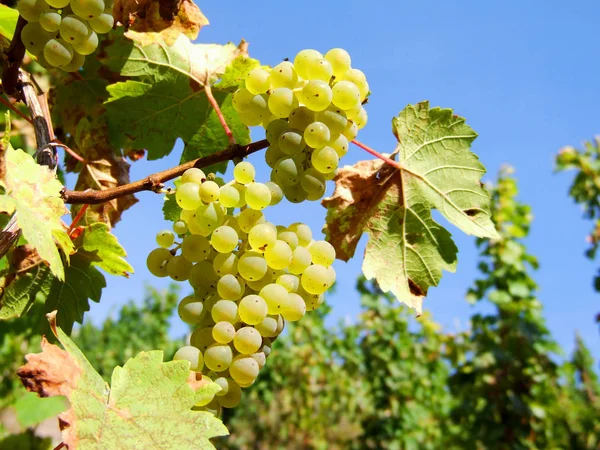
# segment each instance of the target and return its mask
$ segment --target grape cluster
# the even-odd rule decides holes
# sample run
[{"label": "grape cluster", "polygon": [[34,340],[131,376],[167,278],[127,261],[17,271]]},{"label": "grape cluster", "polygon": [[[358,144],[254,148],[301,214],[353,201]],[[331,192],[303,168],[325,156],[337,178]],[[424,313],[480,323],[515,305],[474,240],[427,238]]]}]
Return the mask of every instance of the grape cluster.
[{"label": "grape cluster", "polygon": [[239,162],[234,169],[234,181],[224,184],[207,178],[201,169],[191,168],[184,173],[175,193],[175,198],[182,211],[179,220],[173,224],[173,230],[160,231],[156,238],[159,247],[151,251],[147,259],[147,267],[153,275],[189,283],[195,292],[180,301],[178,312],[183,321],[196,327],[190,338],[190,344],[178,350],[173,359],[190,361],[192,370],[199,372],[221,386],[222,390],[213,398],[196,406],[218,413],[222,407],[234,408],[241,400],[241,389],[253,384],[271,351],[271,344],[284,329],[284,320],[296,321],[322,304],[324,292],[335,282],[335,272],[331,265],[335,258],[335,250],[327,241],[313,241],[311,229],[303,223],[294,223],[288,227],[276,226],[266,220],[262,210],[281,201],[283,193],[277,184],[255,182],[255,169],[250,162]]},{"label": "grape cluster", "polygon": [[245,79],[245,87],[238,89],[233,96],[233,106],[238,112],[243,123],[249,126],[262,125],[266,131],[266,137],[270,144],[265,156],[267,164],[272,168],[271,180],[280,186],[286,198],[293,203],[319,200],[325,193],[326,181],[332,179],[339,164],[339,159],[347,153],[348,145],[367,122],[367,114],[363,105],[369,92],[369,87],[363,72],[351,67],[350,55],[343,49],[335,48],[323,55],[315,50],[301,50],[292,61],[284,61],[272,68],[261,67],[253,69]]},{"label": "grape cluster", "polygon": [[113,28],[114,20],[112,13],[114,0],[18,0],[17,8],[21,16],[28,21],[21,33],[22,42],[28,51],[37,57],[42,66],[58,67],[68,72],[74,72],[81,68],[85,61],[85,56],[92,54],[98,46],[99,41],[98,34],[106,34]]}]

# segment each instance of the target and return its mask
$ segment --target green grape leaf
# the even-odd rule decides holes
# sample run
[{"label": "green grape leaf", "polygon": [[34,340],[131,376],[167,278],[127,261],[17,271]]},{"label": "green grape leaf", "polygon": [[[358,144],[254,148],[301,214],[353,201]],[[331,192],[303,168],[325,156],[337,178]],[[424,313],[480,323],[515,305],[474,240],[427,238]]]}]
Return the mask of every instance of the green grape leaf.
[{"label": "green grape leaf", "polygon": [[51,418],[65,411],[69,406],[66,398],[62,396],[58,396],[47,398],[42,398],[31,392],[27,392],[17,399],[13,405],[16,412],[16,416],[19,423],[23,428],[28,428],[36,425],[47,419]]},{"label": "green grape leaf", "polygon": [[[148,152],[148,159],[159,159],[170,153],[177,139],[181,138],[185,144],[182,161],[194,159],[228,147],[228,139],[208,101],[204,87],[214,83],[227,72],[233,61],[239,58],[246,58],[245,47],[241,49],[232,44],[223,45],[193,44],[182,34],[171,47],[164,42],[144,46],[137,42],[133,46],[113,45],[107,49],[107,66],[125,77],[136,78],[107,86],[110,97],[106,104],[112,146],[119,148],[145,148]],[[250,142],[249,130],[241,121],[231,106],[231,89],[223,90],[213,87],[212,93],[238,143],[244,145]]]},{"label": "green grape leaf", "polygon": [[63,394],[70,401],[70,408],[59,415],[62,425],[62,440],[68,447],[83,450],[118,448],[124,450],[145,448],[214,449],[209,439],[227,434],[227,428],[209,412],[191,411],[194,404],[211,392],[218,390],[214,383],[203,380],[197,381],[187,362],[183,361],[162,362],[162,351],[142,352],[113,371],[110,387],[107,385],[78,348],[61,329],[56,327],[55,316],[49,313],[50,326],[65,350],[42,339],[42,353],[27,355],[27,363],[19,369],[18,374],[27,389],[45,398]]},{"label": "green grape leaf", "polygon": [[18,11],[5,5],[0,5],[0,35],[8,39],[12,39],[14,32],[19,15]]},{"label": "green grape leaf", "polygon": [[127,254],[114,235],[109,230],[108,226],[103,223],[94,223],[84,228],[74,242],[77,249],[77,255],[89,260],[90,264],[101,268],[112,275],[129,276],[129,273],[133,273],[134,269],[124,258]]},{"label": "green grape leaf", "polygon": [[0,299],[0,320],[4,320],[19,317],[26,313],[34,303],[38,294],[43,295],[48,293],[52,281],[52,277],[48,268],[41,264],[38,264],[26,272],[17,274],[15,278],[9,280],[5,279],[2,297]]},{"label": "green grape leaf", "polygon": [[341,169],[335,179],[336,188],[332,197],[323,200],[323,204],[328,210],[325,232],[328,240],[335,248],[339,259],[346,261],[353,256],[360,237],[366,232],[370,237],[366,247],[363,271],[368,280],[375,278],[384,293],[390,291],[401,301],[421,312],[423,299],[429,287],[438,285],[444,270],[455,271],[457,250],[449,232],[433,220],[430,210],[437,209],[452,223],[468,234],[495,239],[498,235],[491,220],[490,197],[478,181],[486,171],[469,149],[476,135],[463,119],[453,115],[450,109],[430,108],[427,102],[407,106],[393,122],[394,130],[399,142],[396,152],[399,161],[393,166],[378,160],[360,162],[354,166]]},{"label": "green grape leaf", "polygon": [[35,247],[41,258],[48,263],[54,275],[60,279],[64,279],[64,267],[56,243],[60,245],[68,259],[73,248],[60,217],[68,212],[60,195],[62,184],[56,179],[55,174],[46,167],[38,165],[31,156],[21,150],[15,150],[9,146],[5,153],[6,167],[6,176],[2,183],[7,192],[0,201],[0,211],[11,213],[16,210],[17,216],[17,224],[22,231],[26,240]]},{"label": "green grape leaf", "polygon": [[165,201],[162,209],[164,216],[165,220],[174,222],[179,220],[182,209],[177,203],[176,199],[174,194],[170,194],[165,196]]},{"label": "green grape leaf", "polygon": [[226,89],[243,87],[245,83],[245,76],[253,69],[260,66],[259,61],[255,59],[246,57],[240,57],[233,60],[231,64],[227,68],[214,87],[220,89]]}]

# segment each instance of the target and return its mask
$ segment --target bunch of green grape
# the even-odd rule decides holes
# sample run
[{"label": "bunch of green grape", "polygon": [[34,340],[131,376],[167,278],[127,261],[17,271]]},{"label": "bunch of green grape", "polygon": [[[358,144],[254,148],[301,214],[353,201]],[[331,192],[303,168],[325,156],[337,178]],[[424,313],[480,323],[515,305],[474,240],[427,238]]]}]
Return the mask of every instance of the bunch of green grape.
[{"label": "bunch of green grape", "polygon": [[27,50],[38,58],[39,62],[46,67],[57,67],[68,72],[74,72],[81,68],[85,61],[85,56],[92,54],[97,48],[99,43],[98,34],[106,34],[113,28],[114,20],[112,13],[114,0],[18,0],[17,7],[19,14],[28,21],[21,33],[21,39]]},{"label": "bunch of green grape", "polygon": [[294,223],[287,227],[275,225],[267,221],[262,210],[281,201],[283,194],[278,185],[272,182],[262,183],[255,181],[255,169],[250,162],[241,162],[234,167],[234,180],[226,184],[207,178],[201,169],[191,168],[184,173],[174,195],[182,211],[172,230],[159,231],[156,239],[159,247],[151,251],[147,259],[147,267],[153,275],[189,283],[195,291],[180,302],[178,312],[183,321],[196,327],[190,338],[190,344],[178,350],[174,360],[189,360],[192,370],[201,373],[221,386],[222,390],[196,407],[218,413],[222,407],[234,408],[241,400],[241,389],[253,384],[271,351],[271,343],[284,329],[284,320],[297,321],[307,312],[315,309],[323,302],[323,293],[335,282],[335,272],[332,265],[336,255],[334,248],[327,241],[313,241],[311,229],[303,223]]},{"label": "bunch of green grape", "polygon": [[245,87],[238,89],[233,96],[233,106],[239,113],[242,122],[248,126],[260,125],[266,129],[266,137],[270,144],[265,156],[267,164],[272,168],[271,180],[279,185],[289,202],[298,203],[306,200],[317,201],[325,194],[326,181],[333,178],[341,157],[347,153],[349,142],[355,139],[358,131],[367,124],[367,114],[363,105],[369,92],[369,86],[363,72],[351,67],[351,58],[345,50],[336,47],[323,55],[315,50],[301,50],[292,61],[284,61],[273,68],[259,67],[249,72],[245,79]]}]

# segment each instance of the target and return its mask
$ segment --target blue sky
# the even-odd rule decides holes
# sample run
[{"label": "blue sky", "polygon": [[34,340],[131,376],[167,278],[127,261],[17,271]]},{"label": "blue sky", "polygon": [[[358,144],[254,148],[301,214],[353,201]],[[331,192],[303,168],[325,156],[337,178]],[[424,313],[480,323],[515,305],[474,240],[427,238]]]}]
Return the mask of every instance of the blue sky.
[{"label": "blue sky", "polygon": [[[217,43],[248,41],[250,55],[271,66],[307,47],[322,51],[341,46],[351,53],[353,65],[366,73],[372,93],[368,106],[369,122],[357,138],[381,152],[390,152],[396,143],[391,131],[391,119],[408,104],[428,99],[433,106],[452,107],[480,135],[472,147],[489,170],[484,180],[493,180],[502,164],[514,165],[520,188],[519,200],[532,205],[535,218],[528,242],[529,251],[538,257],[542,267],[533,275],[540,285],[539,294],[550,329],[556,340],[569,352],[573,347],[574,335],[577,330],[592,349],[596,358],[600,358],[600,340],[593,316],[600,310],[597,294],[592,290],[592,280],[597,264],[584,259],[585,237],[591,225],[582,218],[582,210],[566,196],[573,174],[553,174],[553,156],[560,147],[570,144],[577,146],[600,131],[597,108],[600,103],[597,22],[600,6],[597,2],[521,1],[394,2],[314,1],[208,2],[199,5],[212,24],[201,31],[198,42]],[[162,220],[161,196],[142,192],[139,203],[126,213],[114,231],[126,248],[136,273],[128,280],[107,276],[108,285],[100,304],[93,304],[87,317],[97,323],[128,299],[141,299],[145,282],[166,287],[167,281],[153,279],[145,267],[145,257],[154,246],[154,233],[170,225]],[[449,331],[465,327],[474,310],[463,297],[476,276],[477,255],[473,239],[445,222],[460,249],[457,274],[445,273],[439,287],[432,289],[423,306]],[[336,294],[328,298],[333,307],[331,324],[342,318],[356,318],[360,301],[353,289],[365,243],[364,237],[355,258],[350,263],[335,262],[339,285]],[[309,224],[317,235],[324,222],[325,210],[317,203],[297,205],[283,204],[266,211],[269,219],[279,225],[301,220]],[[175,165],[182,149],[178,145],[172,156],[153,162],[142,161],[132,165],[132,179]],[[342,163],[351,164],[370,156],[354,146]],[[268,180],[268,173],[259,153],[250,159],[259,167],[258,179]],[[179,335],[185,329],[177,322],[172,332]],[[252,136],[262,138],[258,129]]]}]

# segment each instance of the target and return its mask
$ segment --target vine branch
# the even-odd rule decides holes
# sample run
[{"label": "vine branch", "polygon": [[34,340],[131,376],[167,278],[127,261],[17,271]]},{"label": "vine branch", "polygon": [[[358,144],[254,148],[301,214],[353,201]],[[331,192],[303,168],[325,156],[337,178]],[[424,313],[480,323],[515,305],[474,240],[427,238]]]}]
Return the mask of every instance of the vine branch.
[{"label": "vine branch", "polygon": [[181,175],[187,170],[191,168],[204,168],[214,164],[231,160],[235,158],[242,158],[269,146],[269,142],[265,139],[245,145],[234,145],[224,150],[183,164],[151,175],[143,179],[127,184],[104,190],[97,190],[75,191],[64,189],[61,193],[63,200],[69,204],[99,204],[125,196],[143,191],[156,191],[161,188],[163,183],[173,179]]},{"label": "vine branch", "polygon": [[2,81],[2,85],[4,92],[11,96],[17,96],[21,99],[18,85],[19,77],[19,69],[25,54],[25,47],[21,39],[21,31],[28,22],[21,16],[19,16],[10,46],[6,52],[3,66]]}]

